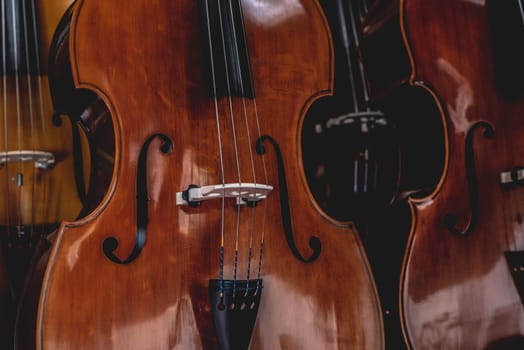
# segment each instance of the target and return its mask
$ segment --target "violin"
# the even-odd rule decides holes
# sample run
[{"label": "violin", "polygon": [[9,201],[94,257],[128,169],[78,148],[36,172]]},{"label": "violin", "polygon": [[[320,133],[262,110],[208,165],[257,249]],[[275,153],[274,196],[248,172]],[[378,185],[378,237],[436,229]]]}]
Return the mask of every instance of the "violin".
[{"label": "violin", "polygon": [[439,112],[445,158],[433,190],[424,196],[408,197],[411,221],[400,277],[400,313],[406,346],[413,349],[515,349],[523,347],[524,293],[522,276],[524,251],[523,228],[521,215],[524,204],[522,174],[524,147],[522,143],[524,98],[521,82],[522,68],[513,59],[522,55],[522,49],[500,51],[509,32],[521,40],[523,19],[520,1],[499,2],[491,1],[480,2],[459,0],[431,1],[402,0],[396,3],[399,27],[409,60],[409,74],[407,78],[410,85],[426,92]]},{"label": "violin", "polygon": [[305,114],[316,99],[333,93],[333,50],[328,24],[316,0],[282,1],[135,1],[123,7],[119,1],[77,0],[67,20],[58,47],[67,48],[56,62],[62,62],[76,90],[93,92],[111,117],[114,167],[110,183],[101,200],[85,217],[75,221],[63,221],[48,253],[39,296],[35,337],[36,349],[341,349],[383,349],[383,331],[378,297],[364,249],[355,229],[331,218],[319,208],[309,190],[301,162],[301,128]]}]

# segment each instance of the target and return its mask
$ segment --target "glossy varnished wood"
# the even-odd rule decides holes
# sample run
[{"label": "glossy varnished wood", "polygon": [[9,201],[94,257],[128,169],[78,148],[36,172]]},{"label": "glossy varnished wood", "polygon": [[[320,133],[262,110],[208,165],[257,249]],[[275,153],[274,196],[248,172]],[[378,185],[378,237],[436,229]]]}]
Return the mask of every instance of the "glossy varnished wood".
[{"label": "glossy varnished wood", "polygon": [[[439,184],[433,193],[426,198],[410,201],[413,221],[404,263],[401,287],[403,326],[410,346],[414,349],[520,349],[524,335],[524,310],[504,256],[505,251],[522,251],[524,247],[524,230],[521,217],[524,206],[524,191],[523,187],[503,188],[499,185],[499,173],[524,164],[524,146],[522,142],[524,101],[521,92],[515,91],[509,96],[501,93],[494,81],[495,66],[493,40],[486,2],[461,0],[427,1],[403,0],[401,4],[401,26],[412,64],[411,84],[427,89],[432,94],[441,114],[446,134],[446,161]],[[450,212],[458,216],[457,228],[465,231],[472,216],[466,177],[465,152],[466,136],[471,127],[478,121],[487,121],[495,130],[493,138],[484,137],[482,126],[474,132],[473,137],[479,200],[479,221],[470,236],[460,237],[451,233],[446,227],[445,218]]]},{"label": "glossy varnished wood", "polygon": [[[0,255],[0,347],[7,350],[13,347],[13,325],[24,279],[34,247],[34,242],[57,226],[61,220],[76,218],[81,209],[82,204],[77,191],[74,166],[71,125],[65,117],[61,126],[53,123],[53,111],[47,74],[47,59],[55,26],[73,0],[61,0],[45,1],[35,0],[2,2],[2,46],[3,57],[0,71],[0,153],[2,157],[22,151],[34,151],[47,152],[55,157],[54,166],[47,169],[37,168],[34,162],[16,161],[6,162],[2,160],[0,167],[0,243],[2,251]],[[21,62],[17,70],[11,68],[7,52],[17,52]],[[25,16],[14,19],[10,3],[25,7]],[[28,71],[26,67],[33,61],[38,63],[40,69]],[[30,28],[23,36],[19,28]],[[22,182],[17,181],[20,177],[24,178]],[[34,323],[30,328],[34,332]]]},{"label": "glossy varnished wood", "polygon": [[[0,144],[3,152],[13,152],[22,150],[47,152],[53,154],[55,158],[54,166],[49,169],[37,168],[34,162],[11,162],[0,167],[0,198],[0,224],[9,227],[54,224],[64,219],[70,220],[76,218],[82,206],[77,192],[73,160],[73,149],[70,123],[66,117],[62,119],[63,123],[60,127],[53,123],[53,109],[47,76],[47,60],[52,37],[59,20],[71,3],[71,0],[34,1],[35,16],[37,23],[38,47],[25,49],[26,42],[19,38],[16,44],[18,51],[31,50],[31,60],[39,58],[40,73],[34,74],[25,71],[26,59],[23,55],[19,74],[9,73],[2,76],[0,107],[2,111],[2,121],[0,125]],[[23,187],[17,184],[17,174],[23,174]],[[33,21],[33,18],[25,18],[25,22]],[[33,230],[26,229],[26,234]]]},{"label": "glossy varnished wood", "polygon": [[[115,169],[110,188],[102,203],[82,221],[63,223],[53,246],[43,281],[37,324],[37,349],[217,349],[207,287],[209,278],[219,278],[220,242],[223,212],[225,229],[224,277],[232,280],[234,240],[238,219],[240,252],[238,278],[246,278],[248,235],[253,228],[254,248],[251,275],[256,277],[259,244],[263,230],[265,243],[261,268],[264,285],[250,349],[382,349],[384,345],[379,302],[362,245],[355,230],[331,219],[319,210],[307,187],[301,164],[300,131],[304,114],[315,99],[332,92],[332,50],[328,27],[319,5],[313,0],[287,1],[243,1],[242,5],[256,96],[256,109],[251,99],[219,99],[216,112],[214,102],[206,96],[201,35],[196,1],[134,1],[124,6],[118,1],[77,1],[72,20],[70,37],[73,74],[77,87],[95,91],[106,103],[114,121],[116,146]],[[220,122],[225,182],[247,181],[274,185],[274,191],[253,210],[244,206],[239,211],[233,201],[208,201],[196,208],[175,206],[175,193],[186,189],[189,184],[210,185],[222,183],[217,132],[216,113]],[[105,238],[113,236],[119,240],[116,256],[125,260],[135,243],[136,229],[136,182],[139,153],[147,139],[157,133],[165,134],[175,143],[172,153],[164,154],[159,151],[160,142],[154,139],[147,153],[148,221],[146,244],[138,258],[129,264],[116,264],[103,255],[102,244]],[[283,184],[278,182],[275,148],[267,141],[264,161],[254,150],[255,139],[267,134],[278,144],[284,163],[294,239],[301,255],[306,258],[311,255],[310,236],[317,236],[323,245],[320,257],[312,263],[301,262],[292,253],[285,239],[280,198]],[[235,121],[236,139],[238,152],[236,157],[231,119]],[[260,132],[253,118],[257,115]]]}]

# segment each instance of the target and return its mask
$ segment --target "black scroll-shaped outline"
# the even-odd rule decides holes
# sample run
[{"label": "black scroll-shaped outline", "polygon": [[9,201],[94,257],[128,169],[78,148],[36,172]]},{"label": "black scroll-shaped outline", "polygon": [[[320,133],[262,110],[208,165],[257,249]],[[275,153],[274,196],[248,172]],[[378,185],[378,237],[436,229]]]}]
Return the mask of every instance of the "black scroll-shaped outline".
[{"label": "black scroll-shaped outline", "polygon": [[291,216],[289,204],[289,198],[283,158],[278,144],[273,138],[267,135],[262,135],[256,142],[256,150],[259,155],[265,155],[264,141],[267,140],[272,144],[276,154],[278,171],[278,175],[281,213],[285,237],[289,247],[295,257],[299,260],[306,263],[310,263],[316,260],[320,255],[322,247],[320,239],[315,236],[311,236],[309,240],[309,245],[313,251],[310,257],[306,259],[299,252],[294,242],[294,238],[291,220]]},{"label": "black scroll-shaped outline", "polygon": [[484,128],[483,136],[486,138],[494,138],[494,129],[488,122],[480,121],[470,127],[467,134],[465,144],[465,162],[469,196],[471,209],[471,217],[468,225],[463,232],[456,228],[457,219],[457,215],[452,213],[445,214],[444,221],[446,227],[450,232],[458,236],[463,237],[469,236],[477,226],[480,215],[480,208],[478,190],[478,183],[475,164],[475,155],[473,145],[473,135],[476,128],[480,127]]},{"label": "black scroll-shaped outline", "polygon": [[146,242],[147,234],[148,212],[147,172],[147,157],[148,149],[152,140],[157,137],[162,140],[160,151],[165,154],[171,153],[173,149],[173,143],[168,136],[160,133],[156,133],[148,138],[142,147],[139,157],[137,173],[137,181],[136,185],[137,197],[136,205],[137,213],[136,217],[137,221],[136,240],[134,248],[128,257],[123,261],[113,253],[118,247],[118,239],[112,236],[106,238],[103,242],[103,251],[106,257],[113,262],[119,264],[128,264],[136,259],[140,254]]}]

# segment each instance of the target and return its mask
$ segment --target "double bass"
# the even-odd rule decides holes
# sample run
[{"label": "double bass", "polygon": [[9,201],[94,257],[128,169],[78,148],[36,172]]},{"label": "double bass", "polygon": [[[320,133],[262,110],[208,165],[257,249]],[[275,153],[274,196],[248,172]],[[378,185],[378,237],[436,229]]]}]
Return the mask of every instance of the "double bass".
[{"label": "double bass", "polygon": [[300,131],[307,108],[318,98],[333,92],[333,50],[328,26],[318,3],[313,0],[285,1],[223,0],[135,1],[122,7],[121,1],[77,0],[68,21],[66,35],[60,36],[69,52],[67,67],[76,88],[94,92],[105,105],[114,125],[114,169],[109,187],[100,204],[80,220],[62,222],[48,257],[39,300],[36,327],[36,349],[329,349],[383,349],[383,334],[379,301],[362,244],[355,229],[334,220],[320,210],[309,191],[301,163]]},{"label": "double bass", "polygon": [[[443,127],[446,156],[440,179],[433,192],[422,198],[410,198],[412,222],[403,264],[400,286],[402,324],[408,347],[415,349],[515,349],[524,347],[524,291],[523,287],[524,255],[524,228],[522,222],[524,203],[523,173],[524,146],[522,142],[524,102],[521,61],[524,18],[521,1],[471,1],[459,0],[429,1],[401,0],[399,4],[401,30],[411,64],[410,83],[429,92],[439,110]],[[510,51],[503,45],[511,33],[517,39]]]}]

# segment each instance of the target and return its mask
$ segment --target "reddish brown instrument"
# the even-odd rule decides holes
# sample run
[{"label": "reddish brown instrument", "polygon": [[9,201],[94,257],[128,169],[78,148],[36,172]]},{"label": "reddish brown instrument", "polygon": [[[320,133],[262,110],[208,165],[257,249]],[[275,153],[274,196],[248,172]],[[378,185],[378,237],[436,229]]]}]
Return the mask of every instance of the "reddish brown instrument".
[{"label": "reddish brown instrument", "polygon": [[[524,229],[522,222],[524,195],[522,168],[524,164],[524,97],[521,84],[504,90],[501,85],[510,81],[494,81],[505,64],[494,59],[499,39],[495,34],[500,22],[489,20],[497,17],[505,23],[516,20],[515,27],[520,28],[513,46],[522,46],[522,19],[503,15],[518,14],[517,2],[512,2],[516,10],[505,13],[499,5],[511,2],[451,0],[420,1],[406,0],[400,2],[401,27],[412,63],[411,84],[428,90],[441,110],[442,122],[445,126],[447,153],[443,175],[434,192],[422,199],[411,201],[413,221],[403,267],[401,294],[404,331],[413,349],[521,349],[524,337],[524,312],[522,296],[523,271]],[[520,62],[514,67],[514,75],[523,70]],[[506,53],[508,59],[519,50]]]},{"label": "reddish brown instrument", "polygon": [[[51,250],[40,297],[36,341],[37,349],[219,349],[212,313],[222,304],[210,304],[209,279],[221,279],[221,247],[224,251],[223,278],[229,281],[250,279],[253,286],[259,277],[264,281],[253,331],[244,335],[243,325],[231,328],[231,339],[247,337],[250,349],[382,349],[384,345],[379,301],[361,242],[355,230],[333,220],[319,210],[308,189],[301,164],[300,133],[303,118],[313,100],[333,92],[332,50],[328,26],[316,0],[281,1],[243,0],[242,7],[255,99],[237,96],[214,99],[207,96],[208,68],[205,53],[207,33],[201,31],[201,16],[212,16],[194,0],[164,1],[137,0],[123,6],[120,1],[79,0],[74,6],[69,39],[72,72],[76,87],[94,91],[106,102],[115,126],[115,169],[110,188],[102,203],[82,221],[63,223]],[[235,198],[215,199],[202,201],[199,206],[177,205],[177,195],[193,184],[201,186],[238,183],[274,186],[265,200],[237,206]],[[233,253],[238,246],[238,265]],[[214,72],[224,68],[215,63]],[[221,33],[214,28],[212,38]],[[237,313],[244,306],[235,304]],[[217,4],[203,0],[201,4]]]}]

